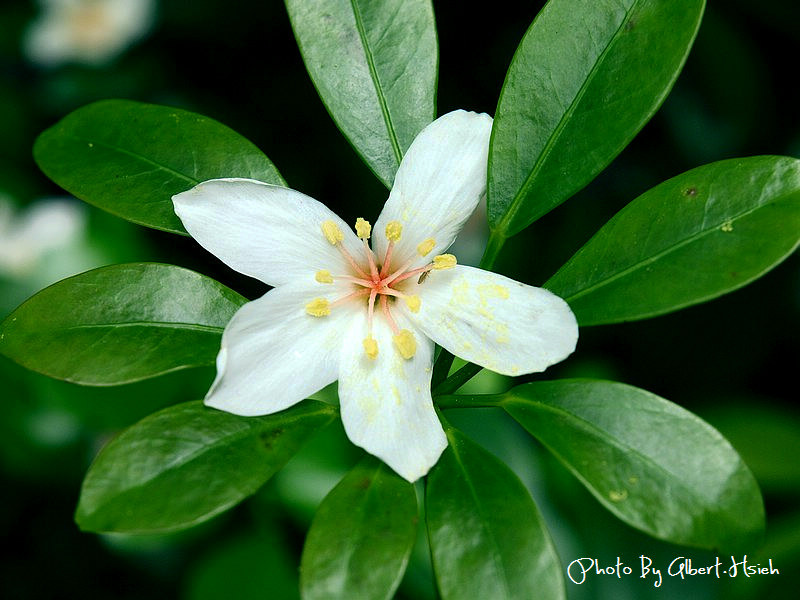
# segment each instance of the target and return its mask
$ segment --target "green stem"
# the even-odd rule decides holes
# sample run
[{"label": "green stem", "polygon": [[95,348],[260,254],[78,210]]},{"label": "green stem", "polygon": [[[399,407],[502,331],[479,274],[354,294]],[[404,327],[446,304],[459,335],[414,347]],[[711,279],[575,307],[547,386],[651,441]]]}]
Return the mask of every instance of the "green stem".
[{"label": "green stem", "polygon": [[481,394],[479,395],[444,395],[436,397],[436,404],[440,409],[461,408],[499,408],[506,394]]},{"label": "green stem", "polygon": [[455,356],[443,348],[442,349],[434,365],[431,383],[431,388],[435,389],[447,379],[451,367]]},{"label": "green stem", "polygon": [[454,374],[433,388],[433,392],[434,396],[439,395],[446,395],[451,394],[456,391],[481,371],[482,367],[472,363],[467,363]]}]

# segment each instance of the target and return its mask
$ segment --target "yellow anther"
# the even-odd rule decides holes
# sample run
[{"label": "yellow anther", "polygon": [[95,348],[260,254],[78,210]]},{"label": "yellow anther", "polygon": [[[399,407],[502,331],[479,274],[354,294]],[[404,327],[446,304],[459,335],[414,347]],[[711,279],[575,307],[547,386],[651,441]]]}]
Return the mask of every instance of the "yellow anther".
[{"label": "yellow anther", "polygon": [[396,242],[400,240],[402,232],[402,224],[398,221],[390,221],[386,226],[385,232],[387,239],[391,242]]},{"label": "yellow anther", "polygon": [[433,262],[433,268],[437,270],[449,269],[455,267],[457,263],[456,257],[451,254],[443,254],[434,257]]},{"label": "yellow anther", "polygon": [[378,357],[378,346],[376,340],[370,336],[363,340],[363,345],[365,353],[369,359],[374,360]]},{"label": "yellow anther", "polygon": [[321,317],[329,315],[331,312],[330,306],[328,300],[324,298],[316,298],[307,304],[305,308],[307,314],[316,317]]},{"label": "yellow anther", "polygon": [[335,245],[343,240],[343,234],[341,230],[335,222],[331,220],[327,220],[321,224],[322,231],[326,238],[331,244]]},{"label": "yellow anther", "polygon": [[404,301],[410,310],[415,313],[419,312],[421,304],[420,298],[416,295],[410,295],[404,297]]},{"label": "yellow anther", "polygon": [[358,237],[365,240],[370,238],[371,232],[371,224],[364,219],[359,217],[356,221],[355,226],[356,232]]},{"label": "yellow anther", "polygon": [[427,256],[435,246],[435,240],[432,238],[428,238],[420,243],[417,247],[417,251],[420,256]]},{"label": "yellow anther", "polygon": [[414,336],[409,330],[403,329],[393,337],[394,344],[401,355],[404,359],[410,359],[415,355],[416,349],[416,342]]},{"label": "yellow anther", "polygon": [[328,270],[318,270],[315,274],[315,280],[320,283],[329,284],[333,283],[334,279]]}]

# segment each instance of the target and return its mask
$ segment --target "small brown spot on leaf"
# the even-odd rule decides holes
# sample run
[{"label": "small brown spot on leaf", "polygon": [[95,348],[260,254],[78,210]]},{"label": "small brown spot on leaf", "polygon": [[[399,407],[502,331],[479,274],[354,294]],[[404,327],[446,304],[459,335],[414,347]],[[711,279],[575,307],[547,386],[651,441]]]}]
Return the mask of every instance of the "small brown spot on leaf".
[{"label": "small brown spot on leaf", "polygon": [[684,190],[684,195],[691,197],[693,197],[697,195],[697,189],[694,187],[690,187]]},{"label": "small brown spot on leaf", "polygon": [[281,436],[283,432],[283,428],[279,428],[271,431],[264,431],[259,434],[259,438],[263,446],[268,449],[271,449],[274,442]]}]

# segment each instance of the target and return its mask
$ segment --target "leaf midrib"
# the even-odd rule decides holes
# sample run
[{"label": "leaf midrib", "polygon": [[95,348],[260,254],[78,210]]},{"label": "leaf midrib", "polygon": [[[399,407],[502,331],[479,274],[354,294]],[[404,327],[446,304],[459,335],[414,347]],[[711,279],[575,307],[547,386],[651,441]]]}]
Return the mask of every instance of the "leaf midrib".
[{"label": "leaf midrib", "polygon": [[99,146],[114,151],[124,154],[142,162],[153,166],[169,173],[175,177],[186,181],[193,186],[199,184],[200,180],[191,177],[161,163],[155,161],[141,154],[107,142],[96,139],[87,139],[73,134],[63,133],[64,139],[71,139],[76,141]]},{"label": "leaf midrib", "polygon": [[508,209],[495,230],[504,236],[514,218],[518,212],[523,201],[527,196],[529,191],[563,131],[594,78],[599,68],[604,61],[606,56],[617,41],[620,32],[628,22],[633,11],[639,4],[641,0],[635,0],[629,9],[627,9],[624,17],[614,34],[598,57],[572,101],[560,119],[556,127],[548,139],[533,168],[512,200]]},{"label": "leaf midrib", "polygon": [[[125,485],[118,488],[119,492],[115,498],[135,492],[164,476],[169,472],[185,467],[206,453],[218,451],[223,446],[227,447],[245,438],[258,435],[264,431],[278,427],[284,430],[295,425],[297,421],[304,420],[308,418],[320,416],[329,409],[325,406],[321,406],[311,411],[290,417],[278,425],[272,425],[263,428],[256,426],[246,426],[220,438],[212,445],[206,443],[198,446],[196,450],[176,458],[167,464],[159,471],[148,477],[131,482],[131,485]],[[84,513],[88,516],[95,515],[106,506],[113,503],[113,499],[109,502],[101,502],[92,512]],[[120,443],[123,439],[121,435],[115,442]]]},{"label": "leaf midrib", "polygon": [[[383,469],[379,463],[373,470],[369,486],[362,497],[362,501],[358,507],[358,515],[357,524],[354,528],[358,533],[359,544],[365,537],[365,532],[369,528],[364,526],[370,524],[366,509],[370,504],[369,500],[378,493],[378,487],[380,484],[379,478]],[[356,555],[357,545],[347,545],[347,555],[344,561],[346,565],[346,571],[348,575],[345,581],[350,584],[353,580],[349,577],[353,571],[350,567]],[[394,569],[392,581],[396,589],[398,574]],[[344,590],[340,588],[339,592],[345,591],[352,586],[346,586]]]},{"label": "leaf midrib", "polygon": [[[657,471],[664,473],[681,488],[686,491],[688,496],[698,501],[698,504],[707,499],[696,494],[687,486],[683,482],[683,475],[678,475],[655,461],[632,446],[623,443],[604,429],[576,414],[563,409],[533,400],[520,398],[512,395],[502,402],[503,409],[517,422],[517,417],[506,409],[507,404],[529,405],[535,410],[538,406],[541,410],[575,422],[583,427],[574,427],[596,436],[624,454],[636,455],[643,463],[651,466]],[[604,504],[615,506],[596,489],[571,462],[562,457],[561,453],[554,449],[537,434],[530,433],[541,442],[580,479],[592,490],[598,493],[594,495],[599,497]],[[701,503],[707,506],[708,502]],[[520,423],[527,430],[526,426]]]},{"label": "leaf midrib", "polygon": [[[502,556],[499,543],[495,536],[493,528],[484,525],[483,529],[486,533],[494,550],[493,559],[492,561],[498,570],[503,576],[502,582],[503,588],[503,598],[509,598],[513,597],[508,586],[509,573]],[[450,440],[450,446],[453,450],[453,453],[463,473],[473,501],[478,509],[483,524],[487,523],[483,504],[480,500],[476,489],[460,455],[457,444]]]},{"label": "leaf midrib", "polygon": [[[644,259],[636,262],[621,270],[617,271],[609,276],[601,279],[589,286],[584,288],[573,294],[563,298],[569,303],[625,277],[638,270],[646,267],[672,253],[711,234],[718,232],[720,227],[726,223],[733,224],[763,208],[781,201],[784,195],[758,205],[750,209],[733,216],[728,217],[705,228],[673,244],[668,246]],[[543,287],[550,290],[549,283],[559,275],[557,274],[545,283]]]},{"label": "leaf midrib", "polygon": [[399,144],[385,95],[382,87],[364,26],[360,10],[358,7],[358,0],[350,0],[351,7],[353,12],[357,30],[361,41],[369,71],[374,86],[381,111],[387,130],[393,153],[397,164],[401,164],[403,154]]},{"label": "leaf midrib", "polygon": [[177,322],[141,321],[129,321],[125,322],[97,323],[72,325],[60,327],[49,327],[42,329],[35,329],[28,332],[32,334],[36,333],[57,331],[66,332],[78,330],[107,329],[134,327],[168,328],[220,334],[224,331],[224,326],[218,326],[189,323]]}]

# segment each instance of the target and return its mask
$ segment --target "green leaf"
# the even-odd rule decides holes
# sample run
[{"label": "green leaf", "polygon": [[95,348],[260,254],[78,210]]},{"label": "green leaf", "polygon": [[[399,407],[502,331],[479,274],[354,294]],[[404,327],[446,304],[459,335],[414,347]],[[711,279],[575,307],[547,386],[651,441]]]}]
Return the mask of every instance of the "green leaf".
[{"label": "green leaf", "polygon": [[285,411],[262,417],[242,417],[208,408],[198,401],[176,405],[149,416],[123,432],[103,448],[91,466],[83,483],[75,519],[82,530],[98,532],[155,533],[183,529],[206,520],[233,506],[252,494],[289,460],[315,431],[332,420],[336,412],[330,405],[308,400]]},{"label": "green leaf", "polygon": [[565,587],[558,558],[543,521],[528,491],[514,473],[503,463],[454,429],[447,429],[449,445],[428,477],[426,492],[427,524],[436,579],[443,600],[454,600],[491,598],[496,599],[565,598]]},{"label": "green leaf", "polygon": [[515,234],[581,189],[606,167],[655,113],[674,83],[684,63],[699,27],[705,0],[550,0],[534,21],[517,50],[507,74],[496,112],[489,158],[488,216],[491,229],[504,238]]},{"label": "green leaf", "polygon": [[278,185],[284,185],[284,181],[270,160],[250,142],[229,128],[209,118],[180,109],[125,100],[104,100],[78,109],[41,134],[34,145],[34,157],[41,170],[56,183],[77,197],[104,210],[138,224],[184,235],[185,230],[174,212],[171,197],[209,179],[233,177],[251,178]]},{"label": "green leaf", "polygon": [[224,326],[246,299],[214,280],[189,270],[169,265],[146,263],[133,263],[99,268],[65,279],[39,292],[16,309],[0,326],[0,352],[25,367],[52,377],[86,385],[114,385],[133,382],[180,369],[214,364]]},{"label": "green leaf", "polygon": [[530,433],[542,442],[589,490],[612,513],[627,523],[655,537],[676,543],[707,548],[729,548],[760,534],[764,527],[764,508],[756,481],[737,453],[719,433],[697,416],[649,392],[619,383],[588,380],[561,380],[521,385],[507,392],[501,401],[502,407]]},{"label": "green leaf", "polygon": [[286,0],[286,5],[303,59],[319,95],[337,125],[367,164],[387,187],[391,186],[402,156],[420,130],[434,119],[438,56],[438,51],[433,10],[430,0],[389,0],[378,2],[367,0]]},{"label": "green leaf", "polygon": [[774,267],[795,250],[800,242],[800,161],[791,158],[766,156],[722,161],[697,168],[660,184],[633,201],[606,224],[545,286],[568,301],[582,326],[641,319],[668,312],[716,297],[745,285]]},{"label": "green leaf", "polygon": [[371,457],[366,457],[326,496],[313,519],[302,554],[300,586],[304,600],[323,599],[391,599],[401,580],[413,548],[417,527],[417,501],[413,486],[395,474],[381,462]]}]

